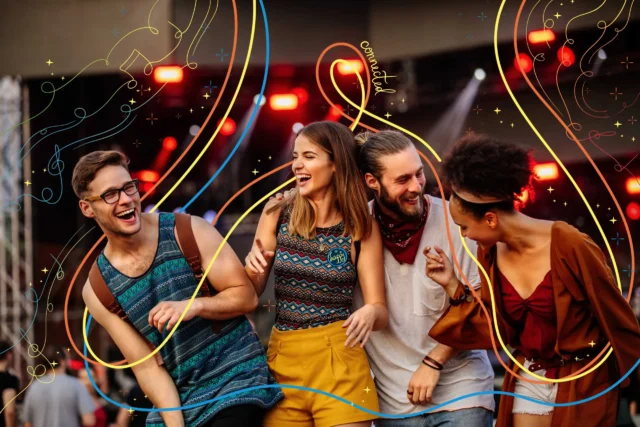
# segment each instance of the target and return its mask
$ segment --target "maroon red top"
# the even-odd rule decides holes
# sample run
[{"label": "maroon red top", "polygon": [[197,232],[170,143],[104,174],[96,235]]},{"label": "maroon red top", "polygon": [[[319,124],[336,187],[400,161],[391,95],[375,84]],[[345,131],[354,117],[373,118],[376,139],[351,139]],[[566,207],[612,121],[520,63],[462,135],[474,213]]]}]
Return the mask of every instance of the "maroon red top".
[{"label": "maroon red top", "polygon": [[[557,325],[553,289],[550,270],[542,281],[528,298],[523,299],[505,276],[499,271],[503,308],[506,319],[519,334],[519,343],[516,347],[524,354],[527,359],[553,359],[556,355],[554,350],[557,337]],[[556,369],[547,369],[546,377],[554,378]]]}]

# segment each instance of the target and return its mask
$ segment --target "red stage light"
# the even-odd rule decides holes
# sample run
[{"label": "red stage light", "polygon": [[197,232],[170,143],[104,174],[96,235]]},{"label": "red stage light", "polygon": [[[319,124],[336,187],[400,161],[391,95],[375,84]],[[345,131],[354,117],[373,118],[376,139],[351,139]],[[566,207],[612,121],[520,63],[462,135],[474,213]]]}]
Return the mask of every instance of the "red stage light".
[{"label": "red stage light", "polygon": [[627,205],[626,209],[626,213],[628,217],[632,220],[636,220],[640,219],[640,206],[637,202],[632,202]]},{"label": "red stage light", "polygon": [[640,194],[640,178],[631,177],[626,180],[626,189],[629,194]]},{"label": "red stage light", "polygon": [[168,83],[180,83],[183,79],[183,69],[179,66],[158,66],[154,71],[154,78],[156,82],[161,84]]},{"label": "red stage light", "polygon": [[269,100],[269,104],[273,110],[292,110],[298,107],[298,97],[294,94],[277,94],[271,96]]},{"label": "red stage light", "polygon": [[330,108],[327,115],[326,120],[332,121],[336,121],[340,119],[341,115],[341,114],[344,110],[342,106],[340,105],[334,105],[334,106]]},{"label": "red stage light", "polygon": [[304,88],[298,87],[299,88],[294,88],[292,91],[293,94],[296,95],[301,105],[307,102],[309,97],[308,93]]},{"label": "red stage light", "polygon": [[[224,136],[229,136],[233,134],[236,130],[236,124],[234,120],[228,117],[225,120],[225,121],[220,129],[220,133]],[[218,126],[219,126],[221,121],[218,121]]]},{"label": "red stage light", "polygon": [[150,182],[143,182],[142,185],[142,191],[143,189],[144,193],[150,193],[154,185],[154,183]]},{"label": "red stage light", "polygon": [[363,63],[359,60],[347,60],[347,62],[339,62],[337,66],[338,68],[338,72],[343,75],[348,75],[356,73],[354,72],[361,73],[364,71],[364,67]]},{"label": "red stage light", "polygon": [[155,171],[151,170],[143,170],[138,173],[138,174],[140,181],[150,183],[154,183],[158,181],[159,179],[159,173]]},{"label": "red stage light", "polygon": [[564,46],[559,49],[557,53],[558,59],[561,63],[564,66],[568,67],[575,63],[575,55],[573,52],[569,47]]},{"label": "red stage light", "polygon": [[176,149],[178,144],[177,145],[177,140],[173,137],[169,136],[164,138],[163,143],[163,149],[168,151],[172,151]]},{"label": "red stage light", "polygon": [[534,170],[536,177],[537,181],[544,181],[557,179],[559,175],[558,168],[555,163],[551,162],[552,163],[543,163],[535,165]]},{"label": "red stage light", "polygon": [[515,65],[519,70],[523,70],[526,73],[530,72],[533,68],[533,63],[531,59],[527,54],[523,53],[519,53],[517,58],[513,60]]},{"label": "red stage light", "polygon": [[548,29],[540,30],[530,31],[528,35],[528,39],[530,43],[535,44],[543,43],[548,42],[552,42],[556,39],[555,34],[552,30]]},{"label": "red stage light", "polygon": [[530,197],[529,190],[524,190],[521,194],[517,196],[517,200],[515,202],[515,206],[517,210],[520,210],[526,206],[529,201]]}]

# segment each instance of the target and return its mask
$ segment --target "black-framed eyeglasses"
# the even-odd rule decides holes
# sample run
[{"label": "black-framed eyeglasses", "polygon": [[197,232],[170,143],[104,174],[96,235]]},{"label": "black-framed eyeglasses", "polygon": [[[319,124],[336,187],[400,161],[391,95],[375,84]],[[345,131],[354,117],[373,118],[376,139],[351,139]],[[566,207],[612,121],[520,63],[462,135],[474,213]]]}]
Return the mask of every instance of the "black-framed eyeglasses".
[{"label": "black-framed eyeglasses", "polygon": [[109,190],[98,196],[94,196],[86,197],[82,200],[89,201],[96,201],[102,199],[105,203],[109,204],[113,204],[118,202],[120,198],[120,193],[124,191],[126,195],[132,196],[138,192],[139,181],[135,179],[126,183],[125,183],[123,187],[119,189],[113,189]]}]

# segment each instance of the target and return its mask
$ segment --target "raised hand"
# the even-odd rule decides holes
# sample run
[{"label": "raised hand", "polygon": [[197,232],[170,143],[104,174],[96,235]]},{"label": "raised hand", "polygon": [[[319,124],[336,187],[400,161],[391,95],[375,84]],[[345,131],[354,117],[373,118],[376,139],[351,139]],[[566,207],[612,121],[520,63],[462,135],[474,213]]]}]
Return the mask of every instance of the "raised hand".
[{"label": "raised hand", "polygon": [[427,259],[425,271],[426,275],[432,280],[440,285],[451,295],[457,287],[458,282],[454,272],[452,264],[448,257],[440,247],[434,246],[432,252],[431,247],[426,247],[423,249],[423,253]]},{"label": "raised hand", "polygon": [[261,275],[265,273],[265,269],[269,266],[276,252],[272,251],[265,250],[259,238],[257,238],[251,250],[245,259],[245,264],[249,269],[252,272],[258,275]]}]

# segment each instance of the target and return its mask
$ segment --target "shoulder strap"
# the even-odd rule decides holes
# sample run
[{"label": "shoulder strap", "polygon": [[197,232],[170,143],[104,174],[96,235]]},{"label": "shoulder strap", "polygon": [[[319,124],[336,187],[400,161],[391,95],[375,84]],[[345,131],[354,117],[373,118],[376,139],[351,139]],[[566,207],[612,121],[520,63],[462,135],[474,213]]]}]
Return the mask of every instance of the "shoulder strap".
[{"label": "shoulder strap", "polygon": [[[189,214],[177,213],[175,214],[175,222],[177,234],[182,251],[196,278],[199,281],[204,274],[201,261],[200,254],[191,225],[191,217]],[[211,296],[210,285],[206,279],[205,281],[207,285],[201,288],[205,296]]]},{"label": "shoulder strap", "polygon": [[[91,268],[89,275],[89,282],[95,294],[105,308],[119,317],[124,321],[133,326],[127,315],[109,289],[99,269],[96,258]],[[155,356],[156,361],[159,366],[163,365],[164,362],[159,352]],[[143,336],[141,337],[145,340],[151,351],[155,350],[155,346]]]},{"label": "shoulder strap", "polygon": [[95,294],[105,308],[119,317],[123,320],[129,322],[129,320],[126,314],[118,302],[109,289],[100,271],[96,259],[91,268],[89,275],[90,284]]},{"label": "shoulder strap", "polygon": [[[181,248],[184,256],[191,268],[195,276],[196,280],[200,281],[204,274],[199,250],[195,238],[191,224],[191,215],[182,213],[175,213],[175,221],[176,229]],[[216,293],[209,281],[205,278],[204,286],[201,287],[203,295],[207,297]],[[219,333],[222,329],[224,321],[211,320],[213,329],[215,333]]]}]

